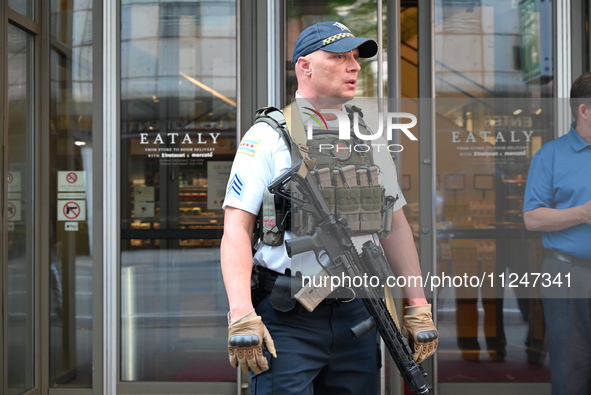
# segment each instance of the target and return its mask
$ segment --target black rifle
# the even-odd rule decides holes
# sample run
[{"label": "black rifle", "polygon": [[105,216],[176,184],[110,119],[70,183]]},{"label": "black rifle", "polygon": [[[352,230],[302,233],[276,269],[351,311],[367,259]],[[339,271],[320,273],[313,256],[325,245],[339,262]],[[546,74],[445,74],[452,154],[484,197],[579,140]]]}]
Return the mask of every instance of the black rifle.
[{"label": "black rifle", "polygon": [[[369,276],[376,276],[384,281],[387,274],[387,262],[380,247],[371,241],[365,242],[362,248],[362,254],[358,253],[352,241],[346,220],[334,216],[325,201],[318,186],[311,173],[304,167],[305,173],[299,171],[302,165],[301,161],[268,186],[270,192],[291,200],[292,220],[298,209],[310,213],[318,221],[314,234],[293,238],[284,242],[289,256],[313,250],[321,266],[332,276],[346,275],[350,278]],[[366,284],[356,289],[371,317],[350,330],[357,338],[376,326],[403,378],[411,390],[420,394],[428,393],[427,375],[421,366],[416,363],[412,356],[412,351],[407,341],[395,324],[384,302],[380,287],[373,287]],[[286,188],[291,181],[291,192]],[[296,196],[294,189],[300,193]]]}]

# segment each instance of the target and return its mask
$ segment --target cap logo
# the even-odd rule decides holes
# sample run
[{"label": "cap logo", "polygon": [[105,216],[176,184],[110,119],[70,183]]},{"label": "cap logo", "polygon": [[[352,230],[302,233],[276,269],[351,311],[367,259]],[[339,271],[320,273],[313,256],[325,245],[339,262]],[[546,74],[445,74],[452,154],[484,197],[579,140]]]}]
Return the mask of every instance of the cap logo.
[{"label": "cap logo", "polygon": [[336,22],[332,25],[335,26],[341,29],[341,30],[345,30],[349,31],[351,30],[347,28],[344,24],[337,22]]},{"label": "cap logo", "polygon": [[355,36],[351,33],[341,33],[334,35],[327,38],[323,40],[323,46],[331,43],[346,37],[353,37]]}]

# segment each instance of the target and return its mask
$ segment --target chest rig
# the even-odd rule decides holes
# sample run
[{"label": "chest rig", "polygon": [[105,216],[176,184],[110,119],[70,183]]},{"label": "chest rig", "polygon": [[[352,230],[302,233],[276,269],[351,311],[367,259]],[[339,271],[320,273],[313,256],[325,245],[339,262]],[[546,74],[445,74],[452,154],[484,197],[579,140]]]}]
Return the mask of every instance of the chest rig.
[{"label": "chest rig", "polygon": [[[265,122],[278,132],[290,151],[292,163],[303,159],[307,163],[311,173],[317,182],[324,198],[334,215],[345,219],[351,231],[351,236],[364,235],[377,233],[381,238],[390,232],[393,206],[398,197],[385,196],[384,188],[378,182],[379,169],[374,160],[370,141],[357,138],[353,132],[353,119],[358,123],[358,132],[363,135],[371,134],[363,120],[361,110],[354,106],[345,106],[351,125],[350,140],[339,140],[338,131],[314,129],[314,138],[308,140],[296,105],[289,105],[282,111],[272,107],[265,107],[258,110],[255,115],[255,122]],[[284,231],[289,230],[297,236],[313,233],[317,225],[313,217],[291,206],[290,202],[265,190],[258,223],[258,236],[266,245],[277,246],[282,244]],[[292,196],[297,197],[298,191],[293,189]]]}]

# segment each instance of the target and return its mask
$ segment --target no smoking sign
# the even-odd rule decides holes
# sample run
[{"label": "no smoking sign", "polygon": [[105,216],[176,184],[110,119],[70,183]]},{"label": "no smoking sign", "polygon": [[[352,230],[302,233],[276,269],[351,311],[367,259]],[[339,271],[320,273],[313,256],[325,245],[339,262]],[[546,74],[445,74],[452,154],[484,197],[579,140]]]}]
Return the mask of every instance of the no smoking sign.
[{"label": "no smoking sign", "polygon": [[70,184],[74,184],[77,182],[78,178],[77,174],[75,172],[71,172],[67,174],[66,175],[66,181]]},{"label": "no smoking sign", "polygon": [[86,189],[85,175],[84,171],[58,171],[58,191],[63,192],[84,192]]},{"label": "no smoking sign", "polygon": [[58,216],[58,221],[86,221],[86,200],[58,200],[58,208],[57,212]]}]

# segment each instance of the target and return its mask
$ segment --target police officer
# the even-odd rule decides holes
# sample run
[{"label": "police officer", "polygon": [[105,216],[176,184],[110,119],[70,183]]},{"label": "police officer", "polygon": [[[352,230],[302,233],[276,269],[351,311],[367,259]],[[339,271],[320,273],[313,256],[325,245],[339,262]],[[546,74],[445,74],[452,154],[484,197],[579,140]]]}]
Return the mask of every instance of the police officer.
[{"label": "police officer", "polygon": [[[259,243],[254,258],[258,271],[264,274],[262,299],[253,305],[251,297],[251,276],[254,269],[251,240],[265,191],[273,180],[290,169],[292,162],[290,152],[280,134],[266,123],[258,122],[250,128],[239,145],[231,172],[224,204],[225,214],[221,253],[222,271],[230,306],[229,319],[229,351],[231,364],[251,371],[253,394],[376,394],[380,359],[375,329],[360,338],[355,339],[349,329],[368,317],[368,313],[360,299],[341,300],[330,297],[310,312],[295,302],[283,301],[274,294],[278,280],[306,270],[311,264],[319,268],[313,254],[302,254],[289,258],[283,245],[272,246]],[[355,37],[347,27],[337,22],[320,22],[306,29],[299,35],[294,48],[293,61],[298,82],[297,105],[317,110],[330,108],[342,110],[344,103],[354,98],[360,66],[357,58],[373,57],[378,51],[377,43],[372,39]],[[398,276],[420,276],[421,272],[411,230],[401,208],[406,203],[396,180],[396,169],[388,152],[380,158],[375,154],[375,165],[379,170],[379,181],[388,196],[398,197],[390,213],[391,231],[379,240],[388,261]],[[416,340],[419,333],[437,334],[431,318],[431,307],[425,298],[422,288],[404,289],[408,304],[405,310],[403,326],[409,336]],[[415,359],[419,362],[434,353],[437,342],[432,334],[427,342],[415,342]],[[325,117],[329,125],[338,121],[329,114]],[[284,233],[285,240],[292,237],[290,230]],[[293,122],[307,122],[304,114],[301,119]]]}]

